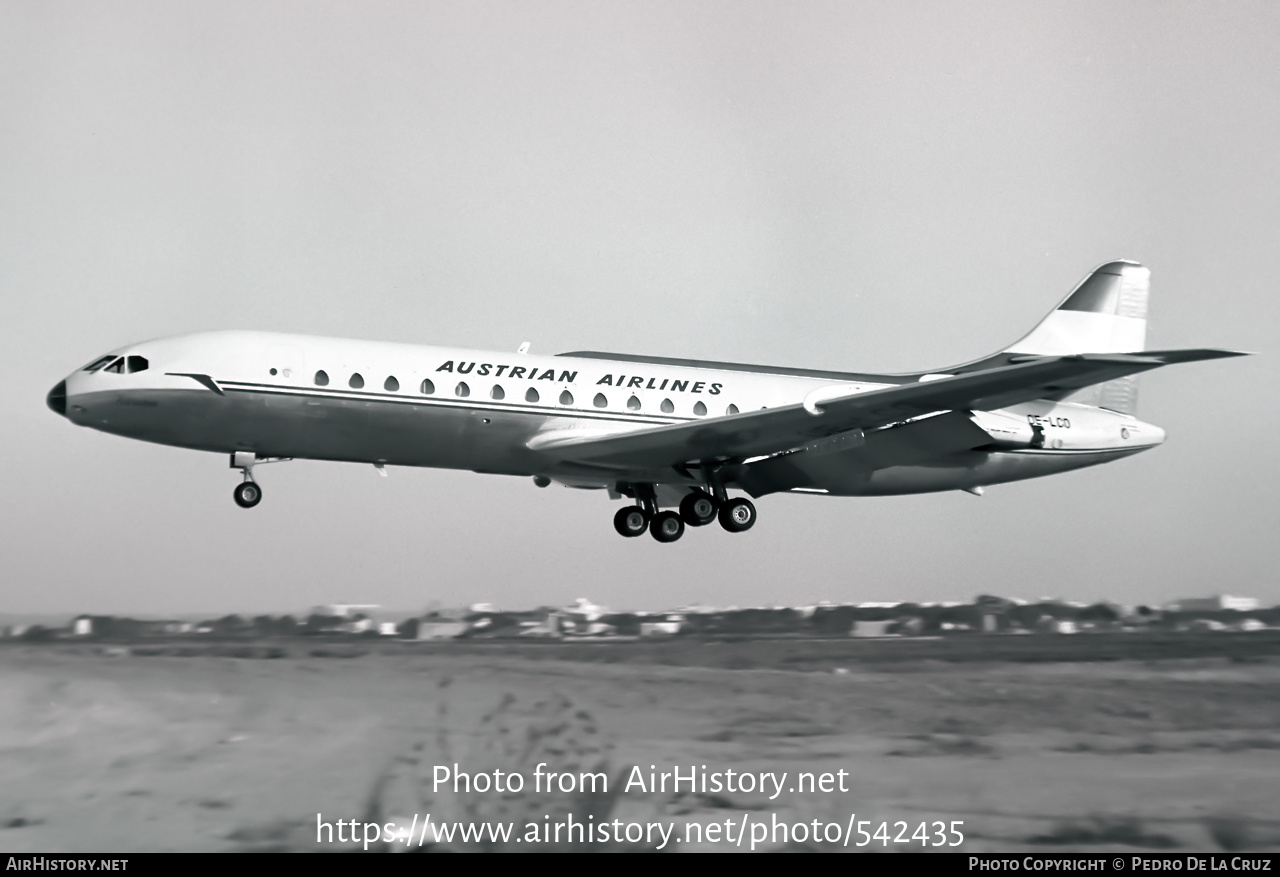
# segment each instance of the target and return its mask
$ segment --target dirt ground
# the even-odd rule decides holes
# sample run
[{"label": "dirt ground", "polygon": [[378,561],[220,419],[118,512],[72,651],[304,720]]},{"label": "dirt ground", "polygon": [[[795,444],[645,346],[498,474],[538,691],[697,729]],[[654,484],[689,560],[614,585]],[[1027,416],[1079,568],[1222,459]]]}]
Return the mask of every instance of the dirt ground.
[{"label": "dirt ground", "polygon": [[[525,648],[295,643],[238,652],[57,644],[6,646],[0,657],[0,848],[14,852],[101,852],[361,849],[339,841],[317,843],[317,819],[386,823],[430,813],[433,821],[468,820],[546,824],[571,812],[580,820],[675,824],[669,850],[738,849],[722,836],[684,835],[688,823],[768,824],[865,825],[870,834],[887,822],[890,838],[927,824],[961,822],[962,852],[1280,850],[1280,658],[1264,655],[1094,661],[948,659],[947,645],[927,654],[889,651],[904,643],[786,643],[685,643],[674,651],[609,651],[611,645]],[[532,784],[537,764],[568,774],[603,772],[611,777],[610,792],[470,793],[432,788],[436,764],[468,771],[515,771]],[[647,780],[652,769],[788,773],[783,792],[622,789],[634,765]],[[844,844],[771,829],[756,849],[840,849]],[[844,770],[847,790],[793,792],[796,775]],[[547,849],[555,845],[453,841],[446,849]],[[873,841],[863,849],[901,851],[934,848],[914,842]],[[652,848],[656,843],[586,843],[591,850]]]}]

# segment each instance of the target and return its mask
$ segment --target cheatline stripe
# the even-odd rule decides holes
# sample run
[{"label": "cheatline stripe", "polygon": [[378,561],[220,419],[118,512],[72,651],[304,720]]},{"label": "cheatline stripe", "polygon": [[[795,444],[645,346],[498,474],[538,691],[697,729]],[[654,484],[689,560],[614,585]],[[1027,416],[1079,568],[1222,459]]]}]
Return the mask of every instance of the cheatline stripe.
[{"label": "cheatline stripe", "polygon": [[285,389],[269,385],[229,381],[217,381],[229,393],[257,393],[304,398],[324,398],[340,400],[362,399],[400,405],[497,412],[504,412],[646,424],[675,424],[694,421],[694,418],[681,418],[642,414],[628,415],[599,413],[584,409],[550,408],[493,401],[474,403],[444,399],[410,398],[388,394],[336,390],[328,391]]}]

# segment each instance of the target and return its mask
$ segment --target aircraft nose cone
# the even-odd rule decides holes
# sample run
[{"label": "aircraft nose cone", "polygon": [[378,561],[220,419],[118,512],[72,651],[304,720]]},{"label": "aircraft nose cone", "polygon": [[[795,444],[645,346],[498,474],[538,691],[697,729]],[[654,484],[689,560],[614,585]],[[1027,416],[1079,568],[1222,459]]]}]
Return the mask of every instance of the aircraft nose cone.
[{"label": "aircraft nose cone", "polygon": [[60,381],[47,395],[46,401],[49,408],[61,416],[66,416],[66,381]]}]

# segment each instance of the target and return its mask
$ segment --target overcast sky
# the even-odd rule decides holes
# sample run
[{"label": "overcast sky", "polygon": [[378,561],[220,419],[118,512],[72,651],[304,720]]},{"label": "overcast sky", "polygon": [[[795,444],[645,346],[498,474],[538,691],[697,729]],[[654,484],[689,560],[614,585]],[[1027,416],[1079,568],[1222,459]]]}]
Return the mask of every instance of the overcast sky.
[{"label": "overcast sky", "polygon": [[[1280,304],[1280,4],[1256,3],[587,2],[6,2],[0,19],[0,289],[4,348],[0,612],[300,612],[319,602],[348,601],[411,609],[483,601],[518,609],[586,597],[618,608],[971,598],[978,593],[1146,603],[1226,591],[1280,603],[1279,376]],[[454,472],[298,461],[259,469],[265,500],[250,512],[235,507],[226,457],[136,442],[73,426],[44,407],[48,388],[99,353],[141,339],[218,328],[246,328],[507,350],[529,339],[538,353],[588,349],[835,369],[892,371],[935,368],[985,355],[1018,339],[1090,269],[1118,257],[1152,268],[1150,347],[1222,346],[1259,352],[1258,357],[1170,367],[1142,376],[1138,415],[1169,430],[1165,446],[1104,467],[966,493],[884,498],[765,497],[749,534],[692,529],[674,546],[617,537],[605,493],[534,487],[530,480]]]}]

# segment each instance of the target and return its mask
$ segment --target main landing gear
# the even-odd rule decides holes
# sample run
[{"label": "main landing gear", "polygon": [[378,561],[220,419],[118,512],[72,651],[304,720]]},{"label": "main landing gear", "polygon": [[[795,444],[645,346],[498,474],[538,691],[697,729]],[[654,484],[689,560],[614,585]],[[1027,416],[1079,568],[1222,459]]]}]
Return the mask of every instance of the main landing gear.
[{"label": "main landing gear", "polygon": [[284,461],[292,458],[272,458],[266,457],[260,458],[253,452],[238,451],[231,454],[230,467],[243,470],[243,482],[235,487],[233,494],[234,500],[239,507],[248,509],[255,506],[261,501],[263,492],[261,488],[254,480],[252,471],[254,464]]},{"label": "main landing gear", "polygon": [[642,535],[648,527],[649,521],[649,516],[645,509],[639,506],[628,506],[618,510],[614,517],[614,527],[619,534],[625,537],[634,537]]},{"label": "main landing gear", "polygon": [[637,505],[623,507],[614,514],[614,528],[621,536],[634,537],[642,535],[647,529],[658,542],[669,543],[680,539],[687,527],[699,527],[707,525],[718,519],[722,527],[729,532],[744,532],[754,525],[757,515],[754,505],[750,500],[743,498],[717,500],[712,494],[700,489],[690,492],[680,502],[679,511],[659,511],[652,487],[635,485]]},{"label": "main landing gear", "polygon": [[757,518],[757,513],[753,503],[743,497],[730,500],[721,507],[718,513],[719,522],[724,529],[732,533],[744,532],[753,526]]}]

